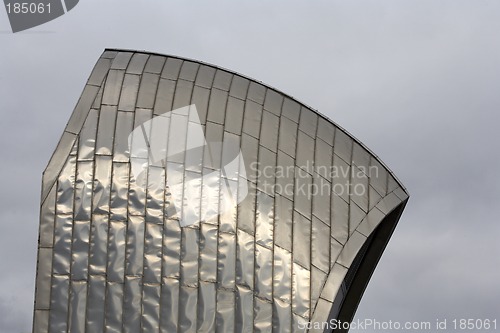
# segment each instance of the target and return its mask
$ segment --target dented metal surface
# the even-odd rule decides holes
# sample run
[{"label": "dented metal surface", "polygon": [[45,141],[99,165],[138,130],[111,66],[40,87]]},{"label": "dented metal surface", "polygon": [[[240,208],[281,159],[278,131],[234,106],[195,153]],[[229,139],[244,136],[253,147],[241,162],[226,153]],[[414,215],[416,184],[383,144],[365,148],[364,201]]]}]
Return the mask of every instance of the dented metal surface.
[{"label": "dented metal surface", "polygon": [[[407,192],[379,160],[342,129],[314,111],[272,88],[219,68],[180,58],[130,51],[106,51],[94,70],[43,177],[39,248],[33,332],[301,332],[298,324],[312,320],[326,321],[344,277],[359,250],[384,217],[407,200]],[[327,192],[313,193],[314,184],[318,188],[329,188]],[[377,173],[362,176],[372,166]],[[363,186],[366,192],[354,192]]]}]

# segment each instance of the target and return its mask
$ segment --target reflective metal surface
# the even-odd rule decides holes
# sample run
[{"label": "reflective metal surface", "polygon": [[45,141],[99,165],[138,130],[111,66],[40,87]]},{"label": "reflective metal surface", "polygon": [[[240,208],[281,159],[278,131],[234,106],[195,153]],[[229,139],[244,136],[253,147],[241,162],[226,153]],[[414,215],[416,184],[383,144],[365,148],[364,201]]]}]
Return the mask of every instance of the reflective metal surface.
[{"label": "reflective metal surface", "polygon": [[179,58],[141,52],[112,50],[105,52],[95,67],[43,176],[38,261],[33,332],[303,332],[298,323],[329,320],[337,294],[347,273],[365,266],[356,255],[372,234],[386,244],[389,236],[379,236],[377,230],[391,213],[402,209],[408,198],[407,192],[387,168],[369,151],[349,134],[326,118],[282,93],[250,79],[217,67]]}]

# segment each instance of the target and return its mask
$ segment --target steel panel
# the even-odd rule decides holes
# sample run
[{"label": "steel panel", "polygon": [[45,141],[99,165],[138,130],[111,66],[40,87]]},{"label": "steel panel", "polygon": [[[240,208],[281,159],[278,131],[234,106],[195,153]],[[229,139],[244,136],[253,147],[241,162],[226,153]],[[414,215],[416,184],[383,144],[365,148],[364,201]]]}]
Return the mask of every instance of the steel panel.
[{"label": "steel panel", "polygon": [[312,187],[312,176],[301,168],[295,167],[295,176],[294,199],[294,205],[296,211],[297,211],[307,218],[311,218],[312,200],[312,194],[310,190]]},{"label": "steel panel", "polygon": [[[311,309],[315,309],[316,306],[325,282],[328,275],[329,274],[325,272],[312,265],[311,268]],[[327,270],[329,272],[330,268],[329,266]],[[314,261],[314,256],[313,259]]]},{"label": "steel panel", "polygon": [[276,183],[276,193],[288,198],[293,201],[295,189],[295,163],[294,159],[281,151],[278,151],[277,158]]},{"label": "steel panel", "polygon": [[111,186],[112,166],[112,156],[96,156],[95,161],[95,168],[93,196],[93,205],[92,203],[93,210],[93,214],[108,214],[110,211],[109,201],[110,201]]},{"label": "steel panel", "polygon": [[345,243],[347,239],[349,234],[348,225],[349,211],[349,207],[348,203],[344,201],[341,197],[333,193],[331,197],[332,202],[331,217],[331,235],[337,240],[343,244]]},{"label": "steel panel", "polygon": [[49,332],[66,332],[68,328],[68,323],[67,318],[69,310],[69,275],[54,275],[52,278],[52,286],[49,325]]},{"label": "steel panel", "polygon": [[[328,318],[330,310],[331,309],[333,304],[332,303],[320,298],[318,301],[314,315],[311,319],[311,322],[316,322],[314,323],[322,322],[323,318]],[[308,332],[315,333],[322,333],[325,331],[321,328],[313,328]]]},{"label": "steel panel", "polygon": [[33,333],[38,333],[47,332],[49,329],[49,315],[50,311],[48,310],[36,310],[34,311],[33,326]]},{"label": "steel panel", "polygon": [[90,233],[90,222],[86,222],[76,221],[73,226],[72,253],[71,278],[73,280],[87,280],[88,270],[88,260]]},{"label": "steel panel", "polygon": [[159,74],[143,73],[140,86],[138,93],[137,102],[136,107],[144,108],[148,108],[152,109],[154,106],[156,95],[157,90],[160,77]]},{"label": "steel panel", "polygon": [[249,84],[250,83],[248,79],[237,76],[234,76],[232,80],[231,86],[230,88],[229,95],[238,98],[242,100],[245,100],[248,92]]},{"label": "steel panel", "polygon": [[221,168],[221,163],[222,153],[220,143],[223,139],[223,127],[222,125],[210,122],[207,122],[205,132],[205,136],[207,144],[204,148],[203,167],[210,168],[216,170]]},{"label": "steel panel", "polygon": [[140,75],[125,74],[121,91],[120,99],[118,105],[118,110],[123,111],[134,111],[135,109],[137,97],[140,81]]},{"label": "steel panel", "polygon": [[334,154],[333,159],[333,163],[334,167],[332,171],[332,177],[331,181],[332,183],[332,189],[333,193],[341,197],[344,201],[348,202],[350,194],[351,186],[351,166],[339,157],[338,155]]},{"label": "steel panel", "polygon": [[330,146],[333,146],[334,140],[335,130],[335,126],[327,120],[322,117],[318,117],[318,123],[317,136]]},{"label": "steel panel", "polygon": [[261,298],[264,298],[268,301],[272,300],[273,276],[273,254],[272,250],[258,244],[255,244],[255,270],[254,291],[256,295]]},{"label": "steel panel", "polygon": [[172,110],[174,95],[176,88],[176,81],[171,80],[167,79],[161,78],[158,85],[158,90],[155,101],[154,106],[154,115],[160,115]]},{"label": "steel panel", "polygon": [[217,279],[218,285],[224,288],[234,290],[235,286],[236,272],[236,235],[220,232],[218,240],[218,252],[217,275]]},{"label": "steel panel", "polygon": [[42,193],[41,200],[43,201],[52,187],[57,178],[59,173],[66,162],[68,155],[72,149],[76,140],[76,135],[66,132],[62,136],[56,149],[45,170],[43,174],[42,183]]},{"label": "steel panel", "polygon": [[209,103],[208,110],[207,120],[216,123],[220,124],[224,124],[226,106],[228,97],[227,91],[216,89],[212,89],[211,91]]},{"label": "steel panel", "polygon": [[213,80],[215,75],[216,69],[212,67],[203,65],[201,66],[200,66],[196,77],[195,84],[195,85],[209,89],[212,87]]},{"label": "steel panel", "polygon": [[69,311],[69,326],[68,331],[78,333],[82,333],[86,332],[86,314],[87,292],[87,281],[71,281],[71,287]]},{"label": "steel panel", "polygon": [[257,103],[258,104],[263,105],[266,92],[267,88],[262,85],[258,83],[254,82],[250,82],[249,88],[247,96],[247,99]]},{"label": "steel panel", "polygon": [[235,332],[253,332],[253,295],[252,290],[241,286],[237,286],[236,300],[235,309]]},{"label": "steel panel", "polygon": [[125,72],[122,70],[110,70],[106,78],[106,81],[104,87],[102,98],[102,104],[107,105],[113,105],[117,106],[118,104],[121,92],[121,88],[123,83]]},{"label": "steel panel", "polygon": [[107,73],[111,66],[111,59],[101,58],[100,58],[96,64],[87,82],[88,85],[99,86],[100,86]]},{"label": "steel panel", "polygon": [[330,241],[330,227],[318,219],[313,217],[312,221],[311,240],[311,252],[312,264],[325,272],[328,272],[330,267],[330,249],[328,245]]},{"label": "steel panel", "polygon": [[248,135],[244,134],[241,137],[241,151],[244,157],[244,165],[240,165],[245,169],[246,179],[254,183],[257,181],[257,171],[258,169],[256,164],[258,156],[258,140]]},{"label": "steel panel", "polygon": [[108,215],[98,215],[94,214],[92,217],[92,223],[90,233],[90,239],[89,266],[89,274],[106,274],[106,267],[108,251],[108,232],[109,226]]},{"label": "steel panel", "polygon": [[393,191],[392,193],[390,193],[379,202],[376,206],[383,213],[387,215],[388,214],[398,205],[401,201]]},{"label": "steel panel", "polygon": [[274,239],[273,232],[274,208],[274,198],[262,192],[258,191],[257,194],[256,221],[255,238],[257,243],[268,248],[272,248]]},{"label": "steel panel", "polygon": [[314,170],[326,180],[332,182],[332,175],[334,167],[333,160],[333,150],[331,146],[321,140],[316,140],[315,150],[314,165]]},{"label": "steel panel", "polygon": [[180,268],[180,273],[181,281],[182,285],[197,287],[199,278],[198,275],[198,264],[199,242],[199,229],[189,228],[183,228],[181,231],[181,245]]},{"label": "steel panel", "polygon": [[111,69],[118,69],[125,70],[127,67],[133,54],[132,52],[119,52],[113,60],[111,65]]},{"label": "steel panel", "polygon": [[244,118],[243,123],[243,132],[252,136],[255,138],[258,138],[260,134],[261,121],[262,115],[263,109],[262,111],[262,106],[252,101],[247,100],[245,106]]},{"label": "steel panel", "polygon": [[321,293],[321,298],[329,301],[333,303],[338,290],[342,283],[347,272],[347,268],[337,263],[335,263],[332,268],[326,282],[324,287]]},{"label": "steel panel", "polygon": [[274,115],[269,112],[264,110],[262,116],[262,127],[261,131],[260,144],[274,152],[277,152],[278,138],[275,134],[279,132],[279,117]]},{"label": "steel panel", "polygon": [[197,332],[211,332],[215,331],[215,327],[216,305],[217,304],[216,297],[216,287],[215,283],[207,282],[200,282],[198,298],[197,311]]},{"label": "steel panel", "polygon": [[200,257],[199,268],[200,280],[204,281],[213,282],[217,281],[217,258],[218,236],[218,230],[217,226],[202,223],[200,227]]},{"label": "steel panel", "polygon": [[335,134],[334,147],[334,153],[341,158],[347,163],[350,165],[351,161],[353,141],[345,132],[341,130],[337,130]]},{"label": "steel panel", "polygon": [[292,253],[289,251],[278,246],[274,246],[273,269],[273,296],[275,300],[278,299],[291,305],[292,300],[291,296],[292,276]]},{"label": "steel panel", "polygon": [[78,145],[78,161],[87,160],[92,160],[94,153],[97,134],[97,130],[99,110],[91,109],[88,114],[87,118],[84,124],[81,132],[79,136]]},{"label": "steel panel", "polygon": [[221,289],[217,293],[217,299],[216,308],[217,306],[216,315],[216,328],[215,332],[220,333],[230,332],[234,330],[235,324],[234,320],[235,314],[235,292],[227,290]]},{"label": "steel panel", "polygon": [[275,174],[274,170],[276,165],[276,153],[275,153],[261,145],[259,147],[258,174],[257,186],[259,190],[264,192],[271,196],[275,195],[274,194],[275,180]]},{"label": "steel panel", "polygon": [[145,226],[144,217],[140,216],[130,216],[127,222],[126,252],[125,261],[125,274],[133,276],[136,275],[142,275],[144,262],[143,260],[144,256],[144,244]]},{"label": "steel panel", "polygon": [[216,72],[213,84],[213,88],[219,89],[227,92],[229,90],[233,76],[232,74],[227,72],[223,70],[218,69]]},{"label": "steel panel", "polygon": [[72,216],[68,215],[57,215],[55,223],[54,244],[54,250],[53,261],[52,266],[53,274],[70,274],[71,249],[71,240],[72,236],[73,226]]},{"label": "steel panel", "polygon": [[151,55],[148,60],[146,64],[144,72],[148,73],[159,74],[161,73],[164,65],[166,61],[165,57],[161,56]]},{"label": "steel panel", "polygon": [[163,277],[175,278],[179,278],[180,274],[180,263],[181,241],[181,229],[178,221],[169,219],[165,221],[163,241],[162,274]]},{"label": "steel panel", "polygon": [[311,263],[311,249],[310,245],[311,233],[311,221],[302,215],[297,212],[294,212],[293,219],[293,246],[294,262],[308,268]]},{"label": "steel panel", "polygon": [[[347,296],[348,283],[339,289],[352,262],[367,239],[390,212],[404,206],[409,195],[376,156],[346,132],[316,112],[280,92],[252,80],[207,64],[143,52],[107,50],[95,67],[43,177],[34,332],[62,331],[151,332],[300,332],[299,325],[311,320],[323,323],[342,306],[346,312],[356,299],[334,306],[334,299]],[[386,236],[377,232],[375,242],[387,242]]]},{"label": "steel panel", "polygon": [[180,292],[179,282],[177,279],[169,278],[163,278],[161,287],[160,310],[161,315],[160,318],[160,332],[164,333],[177,332],[179,313],[179,290]]},{"label": "steel panel", "polygon": [[272,333],[272,303],[258,298],[254,298],[254,332],[263,333]]},{"label": "steel panel", "polygon": [[317,114],[303,107],[301,109],[299,125],[299,130],[303,132],[313,138],[315,138],[317,129],[318,118]]},{"label": "steel panel", "polygon": [[[57,183],[56,203],[56,207],[55,212],[58,214],[72,214],[73,212],[75,201],[75,184],[76,162],[76,158],[73,156],[69,156],[67,161],[62,170]],[[52,191],[55,189],[53,187]]]},{"label": "steel panel", "polygon": [[129,162],[129,153],[128,135],[132,132],[133,126],[134,115],[132,113],[124,112],[117,112],[116,125],[113,147],[113,161],[118,162]]},{"label": "steel panel", "polygon": [[109,232],[107,264],[107,281],[113,282],[117,282],[124,283],[124,277],[126,245],[126,223],[122,222],[110,222],[109,228]]},{"label": "steel panel", "polygon": [[331,191],[331,184],[318,175],[316,173],[313,180],[312,197],[312,215],[316,217],[321,220],[324,224],[330,225],[330,218],[331,216],[330,209],[331,199],[330,201]]},{"label": "steel panel", "polygon": [[340,264],[345,267],[349,267],[354,259],[357,253],[363,244],[366,240],[367,237],[356,231],[350,235],[350,237],[346,243],[337,261]]},{"label": "steel panel", "polygon": [[124,287],[123,283],[108,282],[106,288],[106,301],[105,316],[106,314],[105,323],[105,332],[119,333],[123,332],[122,331],[123,309]]},{"label": "steel panel", "polygon": [[[104,87],[102,86],[101,86],[94,100],[93,100],[91,108],[94,109],[100,109],[100,108],[102,104],[102,99],[104,91]],[[84,117],[88,114],[87,111],[88,110],[82,110],[83,112],[82,117]]]},{"label": "steel panel", "polygon": [[287,118],[295,122],[295,123],[299,123],[299,119],[301,110],[301,108],[300,104],[293,100],[289,98],[285,98],[283,104],[283,106],[282,115]]},{"label": "steel panel", "polygon": [[255,241],[253,236],[239,229],[237,233],[236,256],[236,264],[235,268],[236,272],[236,283],[241,286],[244,286],[253,290],[254,283],[255,247]]},{"label": "steel panel", "polygon": [[241,100],[231,97],[228,98],[226,115],[225,116],[225,130],[232,133],[236,134],[240,136],[241,134],[243,124],[244,108],[245,103]]},{"label": "steel panel", "polygon": [[142,308],[141,310],[142,298],[142,282],[140,277],[130,276],[126,276],[125,281],[123,293],[123,333],[135,333],[140,332],[140,325],[141,323],[140,319]]},{"label": "steel panel", "polygon": [[191,103],[195,105],[198,112],[199,120],[200,124],[205,124],[207,119],[208,107],[210,95],[210,90],[202,87],[195,86],[193,89],[193,95],[192,93]]},{"label": "steel panel", "polygon": [[159,308],[160,301],[161,289],[159,284],[152,285],[148,284],[143,284],[143,304],[141,318],[141,332],[148,333],[159,332],[160,320],[160,306]]},{"label": "steel panel", "polygon": [[143,279],[144,283],[154,283],[161,284],[161,272],[162,268],[161,264],[162,252],[162,243],[163,225],[159,225],[154,223],[146,223],[145,235],[144,248],[144,273]]},{"label": "steel panel", "polygon": [[166,59],[166,62],[162,71],[161,78],[166,78],[172,80],[177,80],[183,61],[183,60],[170,57]]},{"label": "steel panel", "polygon": [[282,333],[288,333],[293,332],[292,327],[291,304],[282,301],[278,299],[274,301],[273,306],[273,319],[272,317],[273,325],[273,330]]},{"label": "steel panel", "polygon": [[366,212],[363,211],[355,202],[351,201],[349,205],[349,234],[351,235],[355,230],[360,223],[362,219],[366,216]]},{"label": "steel panel", "polygon": [[291,120],[285,117],[281,117],[280,121],[279,132],[279,149],[287,154],[292,157],[295,157],[296,152],[297,140],[297,131],[298,125]]},{"label": "steel panel", "polygon": [[[103,89],[95,86],[86,85],[78,102],[68,122],[65,132],[73,134],[77,134],[81,129],[82,125],[85,121],[89,111],[96,98],[97,94]],[[64,151],[59,152],[64,154]],[[52,157],[51,161],[54,159]],[[56,149],[57,152],[59,149]]]},{"label": "steel panel", "polygon": [[178,79],[173,100],[172,109],[173,110],[174,110],[190,105],[191,98],[193,89],[193,82]]},{"label": "steel panel", "polygon": [[276,195],[275,198],[275,211],[274,240],[275,244],[289,251],[292,251],[292,239],[293,217],[293,201],[288,199],[284,196]]},{"label": "steel panel", "polygon": [[111,220],[120,221],[126,220],[127,216],[128,190],[129,191],[129,163],[113,163],[112,179],[110,196],[110,202]]},{"label": "steel panel", "polygon": [[113,147],[113,141],[116,123],[117,111],[116,107],[103,105],[99,113],[99,124],[97,137],[96,142],[96,154],[107,155],[111,155]]},{"label": "steel panel", "polygon": [[37,273],[36,284],[36,292],[35,296],[36,302],[35,307],[37,310],[42,309],[50,309],[50,300],[52,269],[52,260],[53,250],[50,248],[40,248],[38,255],[38,260],[47,264],[39,268]]},{"label": "steel panel", "polygon": [[305,318],[309,318],[310,308],[310,272],[309,270],[294,262],[293,265],[292,292],[292,309],[294,313],[299,315]]},{"label": "steel panel", "polygon": [[197,312],[193,311],[196,307],[198,296],[197,290],[198,289],[186,286],[181,286],[179,295],[178,300],[179,313],[178,322],[175,324],[179,332],[193,333],[196,332],[197,320]]},{"label": "steel panel", "polygon": [[195,81],[200,65],[194,62],[186,61],[184,61],[181,68],[179,75],[179,79],[181,79],[189,81]]},{"label": "steel panel", "polygon": [[277,116],[281,116],[281,109],[283,102],[283,95],[277,92],[270,89],[268,89],[265,97],[264,108],[265,110],[269,111]]},{"label": "steel panel", "polygon": [[315,141],[309,136],[300,130],[299,129],[297,136],[297,148],[296,165],[304,170],[312,175],[314,163],[314,151]]},{"label": "steel panel", "polygon": [[54,223],[56,216],[56,187],[54,186],[43,203],[40,212],[40,227],[39,231],[40,237],[40,247],[52,247],[54,243]]},{"label": "steel panel", "polygon": [[127,67],[126,72],[132,74],[138,74],[136,75],[142,74],[143,71],[147,61],[149,59],[149,55],[148,54],[140,53],[134,53]]}]

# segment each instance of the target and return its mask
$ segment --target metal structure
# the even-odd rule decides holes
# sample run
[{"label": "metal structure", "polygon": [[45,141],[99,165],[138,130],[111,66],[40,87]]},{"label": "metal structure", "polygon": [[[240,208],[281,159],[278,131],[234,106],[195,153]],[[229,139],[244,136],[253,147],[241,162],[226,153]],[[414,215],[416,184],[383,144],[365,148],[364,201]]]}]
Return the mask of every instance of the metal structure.
[{"label": "metal structure", "polygon": [[332,318],[351,320],[363,292],[408,199],[407,191],[378,158],[347,132],[322,115],[279,91],[230,71],[196,61],[144,52],[107,49],[96,64],[43,176],[38,260],[33,332],[300,332],[305,322],[325,322]]}]

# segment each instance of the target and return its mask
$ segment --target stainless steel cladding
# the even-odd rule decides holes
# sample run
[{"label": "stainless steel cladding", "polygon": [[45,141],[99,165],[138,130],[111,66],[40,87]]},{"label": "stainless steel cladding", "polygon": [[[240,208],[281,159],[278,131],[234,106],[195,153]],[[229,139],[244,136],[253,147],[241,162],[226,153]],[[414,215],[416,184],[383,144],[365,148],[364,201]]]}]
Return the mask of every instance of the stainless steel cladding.
[{"label": "stainless steel cladding", "polygon": [[281,332],[324,331],[306,326],[309,322],[325,322],[333,318],[352,319],[360,298],[408,198],[406,190],[378,158],[344,130],[325,117],[281,92],[253,80],[215,66],[176,57],[134,51],[106,50],[96,64],[43,176],[38,262],[33,332]]}]

